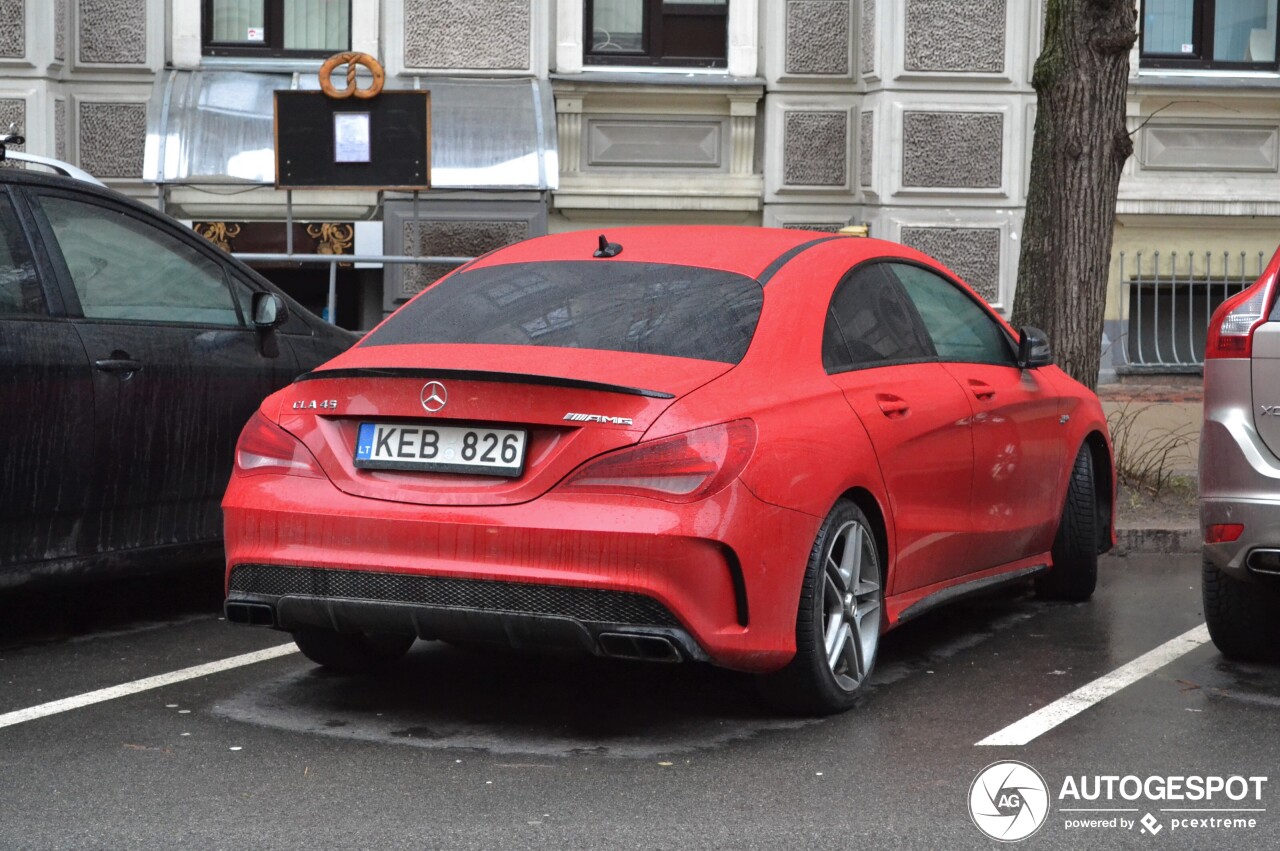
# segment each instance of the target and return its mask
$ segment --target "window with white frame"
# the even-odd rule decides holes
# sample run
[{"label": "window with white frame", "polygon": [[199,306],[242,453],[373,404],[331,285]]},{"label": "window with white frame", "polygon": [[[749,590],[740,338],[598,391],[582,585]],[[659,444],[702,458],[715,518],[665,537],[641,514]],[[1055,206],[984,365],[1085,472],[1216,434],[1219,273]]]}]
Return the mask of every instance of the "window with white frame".
[{"label": "window with white frame", "polygon": [[1260,70],[1273,71],[1277,69],[1277,15],[1280,0],[1142,0],[1140,65],[1145,68],[1206,69],[1217,70]]},{"label": "window with white frame", "polygon": [[208,56],[271,57],[323,57],[351,49],[351,0],[202,0],[202,52]]},{"label": "window with white frame", "polygon": [[699,2],[682,2],[678,0],[585,0],[583,60],[585,65],[643,65],[722,68],[727,66],[728,16],[728,0],[703,0]]}]

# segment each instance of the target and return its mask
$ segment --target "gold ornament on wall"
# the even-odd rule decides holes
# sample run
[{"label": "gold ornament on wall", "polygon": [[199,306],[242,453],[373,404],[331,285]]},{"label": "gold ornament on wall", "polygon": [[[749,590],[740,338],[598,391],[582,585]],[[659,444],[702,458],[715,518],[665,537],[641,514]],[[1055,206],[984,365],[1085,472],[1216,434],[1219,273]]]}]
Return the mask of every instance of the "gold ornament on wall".
[{"label": "gold ornament on wall", "polygon": [[324,255],[338,255],[345,254],[353,246],[354,234],[354,227],[349,224],[333,223],[307,224],[306,234],[317,241],[317,253]]},{"label": "gold ornament on wall", "polygon": [[195,231],[226,253],[232,253],[230,241],[238,236],[241,231],[240,225],[223,222],[209,222],[207,223],[198,223],[195,227]]}]

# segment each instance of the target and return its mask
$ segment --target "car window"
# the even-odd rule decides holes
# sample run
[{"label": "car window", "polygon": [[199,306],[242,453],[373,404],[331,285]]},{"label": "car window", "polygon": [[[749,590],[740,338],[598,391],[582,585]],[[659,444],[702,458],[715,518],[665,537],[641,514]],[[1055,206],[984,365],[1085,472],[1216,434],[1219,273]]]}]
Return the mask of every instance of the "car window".
[{"label": "car window", "polygon": [[87,318],[235,326],[242,324],[220,265],[180,240],[140,220],[111,208],[63,197],[45,195],[39,200],[56,240]]},{"label": "car window", "polygon": [[232,290],[246,323],[252,323],[252,301],[254,290],[236,275],[232,274],[229,278]]},{"label": "car window", "polygon": [[0,194],[0,315],[11,314],[44,314],[46,310],[33,259],[9,199]]},{"label": "car window", "polygon": [[917,309],[939,357],[945,361],[1015,365],[1015,355],[1008,337],[993,317],[957,286],[939,275],[921,267],[903,263],[896,263],[889,266]]},{"label": "car window", "polygon": [[478,343],[578,348],[663,355],[735,363],[740,362],[752,339],[763,303],[763,290],[756,280],[731,272],[678,265],[634,262],[562,261],[491,266],[458,273],[440,281],[396,313],[363,341],[362,346],[422,343]]},{"label": "car window", "polygon": [[849,274],[837,287],[828,310],[824,331],[823,362],[827,372],[837,372],[884,363],[929,359],[934,357],[933,348],[920,328],[914,311],[894,279],[885,273],[881,264],[861,266]]}]

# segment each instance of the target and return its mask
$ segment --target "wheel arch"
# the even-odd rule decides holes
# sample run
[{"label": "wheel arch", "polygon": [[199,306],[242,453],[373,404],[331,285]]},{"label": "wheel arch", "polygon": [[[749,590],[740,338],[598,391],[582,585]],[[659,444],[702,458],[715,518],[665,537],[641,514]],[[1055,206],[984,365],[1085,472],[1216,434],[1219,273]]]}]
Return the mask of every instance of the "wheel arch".
[{"label": "wheel arch", "polygon": [[877,499],[871,491],[862,487],[853,487],[846,490],[840,497],[853,503],[862,511],[871,525],[880,559],[882,586],[888,592],[888,575],[890,562],[889,553],[889,537],[886,516]]}]

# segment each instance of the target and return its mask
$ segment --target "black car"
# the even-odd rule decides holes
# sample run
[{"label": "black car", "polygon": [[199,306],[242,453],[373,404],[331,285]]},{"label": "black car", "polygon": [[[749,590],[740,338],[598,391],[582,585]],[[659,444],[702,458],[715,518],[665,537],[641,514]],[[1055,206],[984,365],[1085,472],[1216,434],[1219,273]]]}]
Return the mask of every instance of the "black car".
[{"label": "black car", "polygon": [[254,272],[175,221],[116,192],[82,181],[16,169],[0,170],[0,490],[0,590],[42,578],[141,570],[221,556],[221,502],[238,433],[265,396],[349,347],[357,337],[310,314]]}]

